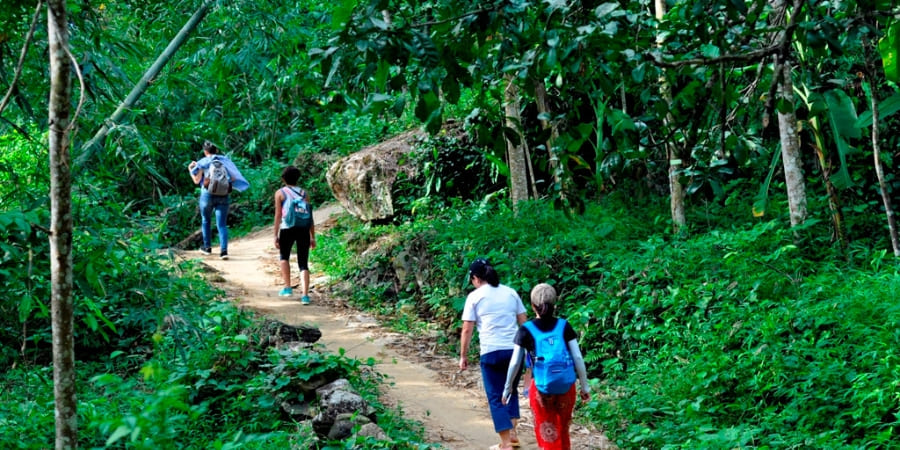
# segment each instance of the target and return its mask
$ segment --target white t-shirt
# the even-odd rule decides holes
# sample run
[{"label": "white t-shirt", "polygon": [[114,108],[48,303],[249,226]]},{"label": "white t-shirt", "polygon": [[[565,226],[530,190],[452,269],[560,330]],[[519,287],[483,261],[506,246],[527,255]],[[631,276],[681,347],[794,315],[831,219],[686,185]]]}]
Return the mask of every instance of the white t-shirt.
[{"label": "white t-shirt", "polygon": [[519,328],[517,315],[526,313],[525,306],[516,291],[502,284],[495,287],[485,283],[467,296],[462,315],[462,321],[474,321],[479,334],[480,350],[481,356],[494,351],[513,349],[515,336]]}]

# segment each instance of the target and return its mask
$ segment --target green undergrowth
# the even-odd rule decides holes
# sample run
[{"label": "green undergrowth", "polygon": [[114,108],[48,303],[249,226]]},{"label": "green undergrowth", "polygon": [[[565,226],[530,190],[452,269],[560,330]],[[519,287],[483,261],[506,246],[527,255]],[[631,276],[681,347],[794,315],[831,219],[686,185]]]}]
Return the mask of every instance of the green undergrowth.
[{"label": "green undergrowth", "polygon": [[411,333],[435,332],[446,353],[456,353],[462,305],[469,290],[466,266],[475,257],[488,257],[498,270],[502,282],[516,289],[527,303],[527,294],[536,283],[549,282],[559,290],[561,315],[569,318],[579,333],[595,393],[592,402],[578,405],[577,416],[604,429],[622,448],[891,448],[898,440],[900,335],[896,328],[900,315],[895,293],[900,289],[896,260],[858,241],[841,255],[827,242],[801,242],[777,219],[739,225],[713,225],[704,233],[678,239],[669,234],[665,204],[628,205],[628,201],[611,198],[587,208],[583,215],[569,216],[540,202],[521,203],[517,215],[501,202],[459,202],[439,213],[425,214],[395,225],[361,225],[346,217],[339,220],[327,242],[329,252],[340,256],[325,268],[334,276],[350,280],[349,296],[355,304],[393,318],[393,326]]},{"label": "green undergrowth", "polygon": [[[252,332],[263,318],[239,309],[207,281],[208,274],[198,261],[184,259],[158,246],[153,238],[155,226],[152,218],[119,215],[126,205],[80,200],[75,209],[92,209],[82,219],[73,238],[75,329],[79,448],[283,449],[288,448],[432,448],[424,442],[422,425],[403,417],[403,411],[380,402],[378,393],[385,380],[373,370],[371,361],[361,361],[315,349],[291,351],[260,347]],[[46,212],[13,210],[0,213],[0,271],[5,281],[0,288],[0,313],[0,363],[0,448],[39,449],[54,446],[54,399],[50,347],[51,340],[50,311],[48,240],[39,231],[46,220]],[[388,439],[362,438],[331,442],[314,441],[308,424],[294,421],[282,413],[282,402],[303,403],[292,384],[324,373],[346,378],[376,411],[378,425],[386,432]]]}]

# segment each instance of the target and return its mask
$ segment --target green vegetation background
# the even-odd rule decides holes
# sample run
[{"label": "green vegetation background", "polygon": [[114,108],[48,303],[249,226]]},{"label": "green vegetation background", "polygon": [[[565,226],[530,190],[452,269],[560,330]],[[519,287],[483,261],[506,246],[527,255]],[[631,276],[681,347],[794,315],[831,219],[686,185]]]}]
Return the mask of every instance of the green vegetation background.
[{"label": "green vegetation background", "polygon": [[[770,170],[772,143],[748,129],[729,140],[750,153],[735,175],[717,166],[696,168],[687,207],[690,232],[672,236],[667,199],[659,193],[659,162],[618,133],[605,144],[623,148],[574,171],[582,210],[562,210],[551,206],[558,190],[545,180],[541,198],[510,208],[501,154],[483,132],[472,141],[438,135],[421,143],[411,162],[422,168],[418,177],[402,180],[395,188],[398,216],[388,224],[362,224],[344,216],[319,244],[317,268],[366,289],[338,293],[410,333],[440,331],[444,351],[453,354],[466,286],[465,266],[478,255],[496,263],[502,280],[524,295],[539,282],[551,282],[561,294],[561,312],[578,329],[596,395],[577,409],[578,418],[601,427],[621,448],[896,448],[900,393],[896,258],[887,253],[887,235],[864,153],[852,156],[845,231],[852,238],[844,248],[832,239],[825,188],[811,188],[809,223],[789,230],[783,186],[775,177],[768,192],[767,215],[757,219],[749,213]],[[239,163],[253,188],[236,196],[231,223],[235,237],[271,221],[271,195],[284,165],[297,164],[316,203],[332,200],[323,173],[335,159],[418,125],[423,111],[401,104],[399,118],[370,114],[353,94],[325,87],[328,71],[315,70],[309,49],[325,47],[332,37],[332,12],[326,4],[239,1],[218,5],[124,123],[114,129],[99,152],[75,172],[75,293],[81,446],[92,448],[424,448],[421,427],[377,401],[378,376],[340,355],[249,351],[255,317],[237,310],[205,282],[199,263],[178,259],[170,249],[197,230],[196,192],[185,171],[203,139],[212,138]],[[42,82],[25,84],[0,135],[0,377],[0,448],[51,447],[53,410],[49,315],[48,176]],[[73,46],[81,50],[87,99],[74,142],[83,143],[114,108],[195,5],[187,1],[160,5],[138,2],[72,6]],[[328,370],[344,372],[376,407],[389,441],[310,443],[307,429],[280,416],[278,404],[293,395],[286,380]],[[458,101],[436,116],[464,119],[480,107],[498,108],[499,98],[483,98],[474,88],[457,91]],[[15,20],[3,23],[3,35],[24,35],[29,12],[24,1],[8,4]],[[681,97],[688,118],[705,97],[695,79]],[[24,80],[42,80],[44,56],[29,56]],[[850,71],[859,60],[831,59],[821,77]],[[421,278],[399,278],[396,266],[414,257]],[[497,112],[473,118],[484,127],[498,127]],[[546,160],[536,162],[543,181],[551,176]],[[417,314],[393,317],[398,307]]]}]

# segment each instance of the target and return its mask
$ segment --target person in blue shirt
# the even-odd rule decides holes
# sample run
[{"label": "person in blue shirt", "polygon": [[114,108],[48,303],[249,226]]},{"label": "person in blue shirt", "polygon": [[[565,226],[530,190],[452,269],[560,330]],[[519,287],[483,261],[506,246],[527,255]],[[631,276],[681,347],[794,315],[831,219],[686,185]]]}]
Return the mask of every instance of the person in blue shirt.
[{"label": "person in blue shirt", "polygon": [[188,167],[191,176],[194,183],[200,186],[201,191],[199,199],[199,207],[201,215],[201,230],[203,243],[200,252],[206,255],[211,254],[211,220],[214,212],[220,243],[220,258],[228,259],[227,245],[228,239],[227,219],[230,201],[230,195],[212,195],[206,187],[205,179],[208,170],[214,160],[221,161],[228,173],[233,190],[243,191],[249,188],[249,184],[232,161],[227,156],[219,154],[219,148],[207,139],[202,145],[204,157],[197,161],[191,161]]}]

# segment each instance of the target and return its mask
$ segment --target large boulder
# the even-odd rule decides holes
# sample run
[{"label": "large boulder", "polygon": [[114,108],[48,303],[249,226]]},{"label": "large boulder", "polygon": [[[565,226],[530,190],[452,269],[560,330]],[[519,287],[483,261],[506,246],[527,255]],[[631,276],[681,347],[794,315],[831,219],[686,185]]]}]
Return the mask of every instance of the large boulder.
[{"label": "large boulder", "polygon": [[415,141],[424,134],[420,131],[414,130],[402,134],[376,145],[368,147],[335,162],[326,173],[326,178],[334,196],[341,204],[345,210],[361,220],[369,222],[391,219],[394,215],[392,188],[397,176],[401,171],[405,171],[410,177],[414,176],[415,167],[401,164],[402,157],[414,150]]}]

